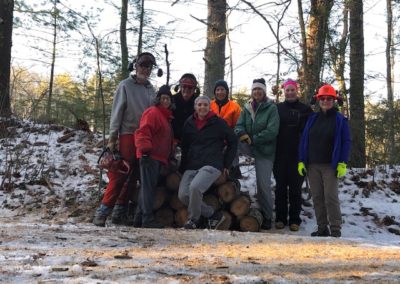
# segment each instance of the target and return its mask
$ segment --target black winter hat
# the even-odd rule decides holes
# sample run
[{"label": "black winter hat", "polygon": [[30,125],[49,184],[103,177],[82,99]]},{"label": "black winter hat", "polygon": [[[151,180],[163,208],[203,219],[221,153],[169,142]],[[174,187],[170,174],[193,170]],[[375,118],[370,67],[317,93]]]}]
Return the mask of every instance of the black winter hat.
[{"label": "black winter hat", "polygon": [[172,99],[172,94],[170,90],[170,87],[168,85],[164,85],[160,87],[157,93],[157,97],[161,97],[162,94],[167,95],[171,97]]},{"label": "black winter hat", "polygon": [[217,87],[222,86],[227,92],[228,95],[229,93],[229,88],[227,82],[223,80],[219,80],[217,81],[216,81],[214,89],[214,95],[215,93],[215,92],[217,88]]}]

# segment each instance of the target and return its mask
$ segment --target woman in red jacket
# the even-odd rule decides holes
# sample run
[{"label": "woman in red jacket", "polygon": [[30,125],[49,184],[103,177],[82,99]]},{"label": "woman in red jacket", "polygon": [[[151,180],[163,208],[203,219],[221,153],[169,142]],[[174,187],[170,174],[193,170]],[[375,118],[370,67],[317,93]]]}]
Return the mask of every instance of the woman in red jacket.
[{"label": "woman in red jacket", "polygon": [[141,186],[139,195],[138,206],[135,218],[136,222],[141,219],[141,226],[145,228],[162,228],[163,226],[154,220],[153,211],[153,206],[155,193],[159,175],[162,166],[168,166],[168,161],[172,151],[173,133],[171,125],[172,115],[172,105],[171,101],[172,97],[169,86],[163,85],[159,90],[156,98],[155,105],[147,109],[142,115],[139,128],[135,131],[135,145],[137,149],[136,153],[137,157],[140,161]]}]

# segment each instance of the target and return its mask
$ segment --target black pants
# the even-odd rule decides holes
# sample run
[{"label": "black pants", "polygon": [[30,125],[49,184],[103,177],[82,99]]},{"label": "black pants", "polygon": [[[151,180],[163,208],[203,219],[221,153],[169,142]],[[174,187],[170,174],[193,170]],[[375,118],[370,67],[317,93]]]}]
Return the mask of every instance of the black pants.
[{"label": "black pants", "polygon": [[284,158],[277,157],[275,162],[273,171],[276,182],[275,199],[276,222],[283,222],[286,226],[289,216],[289,224],[296,224],[300,225],[301,221],[300,215],[302,202],[301,187],[304,179],[298,173],[297,168],[298,160],[291,160]]}]

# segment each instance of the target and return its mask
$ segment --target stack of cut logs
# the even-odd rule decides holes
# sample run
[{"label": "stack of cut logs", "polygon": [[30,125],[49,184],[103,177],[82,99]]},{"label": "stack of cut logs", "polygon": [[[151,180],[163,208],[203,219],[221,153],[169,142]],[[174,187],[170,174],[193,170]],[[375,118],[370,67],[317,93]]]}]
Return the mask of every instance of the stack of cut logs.
[{"label": "stack of cut logs", "polygon": [[[251,208],[251,201],[250,196],[246,193],[240,192],[240,182],[237,180],[227,180],[225,176],[221,175],[205,194],[203,199],[205,203],[217,210],[222,210],[226,220],[219,227],[220,230],[235,230],[255,232],[260,231],[263,217],[260,211],[255,208]],[[188,216],[188,212],[186,206],[179,200],[178,195],[179,184],[182,176],[177,172],[168,175],[165,179],[164,185],[158,187],[153,208],[155,211],[155,217],[158,222],[168,227],[183,227],[187,220]]]}]

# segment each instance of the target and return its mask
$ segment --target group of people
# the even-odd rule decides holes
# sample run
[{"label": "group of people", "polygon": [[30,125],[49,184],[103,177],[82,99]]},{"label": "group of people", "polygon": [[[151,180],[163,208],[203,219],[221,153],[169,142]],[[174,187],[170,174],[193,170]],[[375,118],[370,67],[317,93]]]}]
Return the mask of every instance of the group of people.
[{"label": "group of people", "polygon": [[148,228],[163,228],[155,221],[152,208],[159,175],[169,164],[177,146],[181,147],[182,155],[179,170],[182,174],[178,196],[188,209],[188,220],[184,229],[199,229],[201,219],[206,219],[209,229],[216,229],[224,220],[224,214],[203,202],[203,195],[220,175],[240,175],[239,153],[254,158],[255,163],[257,198],[263,217],[262,229],[268,230],[272,228],[274,205],[270,178],[273,172],[276,181],[275,200],[275,228],[282,229],[288,225],[291,231],[298,231],[301,223],[300,215],[302,202],[301,189],[305,175],[309,179],[318,228],[311,236],[341,236],[341,215],[338,194],[338,178],[345,176],[351,143],[347,120],[335,107],[336,92],[331,85],[323,85],[316,96],[321,111],[314,113],[310,107],[300,102],[297,83],[290,79],[282,84],[286,101],[276,104],[268,98],[265,79],[255,79],[252,84],[250,100],[242,108],[229,97],[229,88],[225,80],[215,82],[214,99],[201,95],[196,77],[188,72],[180,78],[176,94],[172,95],[169,86],[163,85],[156,94],[148,80],[156,61],[152,54],[146,52],[138,55],[134,63],[134,72],[120,83],[114,97],[110,125],[110,137],[107,147],[112,150],[118,149],[123,159],[131,164],[130,174],[108,171],[109,182],[100,205],[97,209],[93,221],[94,225],[103,226],[110,215],[113,223],[121,224],[126,221],[126,211],[130,193],[140,177],[140,191],[133,226]]}]

